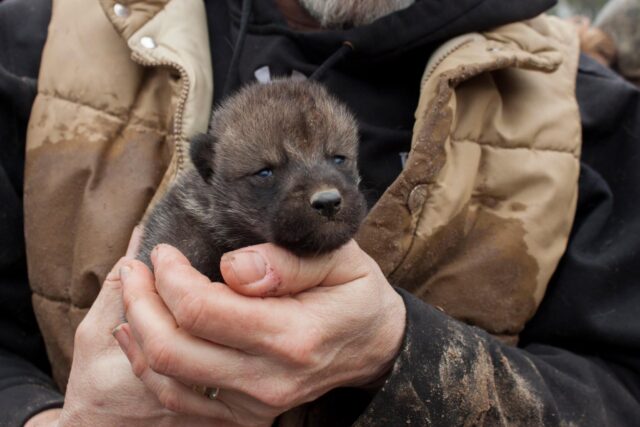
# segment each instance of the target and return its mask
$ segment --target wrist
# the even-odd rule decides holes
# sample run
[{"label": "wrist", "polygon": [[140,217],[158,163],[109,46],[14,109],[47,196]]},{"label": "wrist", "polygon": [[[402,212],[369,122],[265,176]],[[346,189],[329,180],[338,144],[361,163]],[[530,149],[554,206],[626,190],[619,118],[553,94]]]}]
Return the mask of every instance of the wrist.
[{"label": "wrist", "polygon": [[405,332],[406,320],[406,308],[402,298],[390,285],[388,288],[389,294],[383,312],[386,313],[380,325],[378,333],[371,348],[378,349],[377,354],[376,363],[372,365],[376,367],[358,387],[364,389],[375,392],[384,385],[394,365],[396,359],[401,349]]},{"label": "wrist", "polygon": [[32,417],[25,423],[24,427],[54,427],[58,425],[58,421],[62,410],[62,408],[51,408],[43,411],[37,414]]}]

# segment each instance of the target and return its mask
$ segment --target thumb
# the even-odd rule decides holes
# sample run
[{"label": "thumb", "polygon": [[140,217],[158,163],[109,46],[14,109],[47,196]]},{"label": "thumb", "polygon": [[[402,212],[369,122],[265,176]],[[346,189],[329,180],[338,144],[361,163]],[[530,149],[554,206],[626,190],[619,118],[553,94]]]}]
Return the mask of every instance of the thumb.
[{"label": "thumb", "polygon": [[122,300],[122,282],[120,278],[120,270],[129,259],[123,256],[115,265],[103,283],[101,290],[82,323],[86,325],[91,325],[91,329],[95,331],[103,331],[108,333],[100,334],[109,338],[113,329],[120,324],[126,322],[124,315],[124,306]]},{"label": "thumb", "polygon": [[225,283],[235,291],[246,296],[278,296],[298,293],[317,286],[334,286],[350,282],[364,277],[378,268],[374,261],[352,240],[339,249],[317,257],[299,257],[288,251],[272,244],[264,244],[252,246],[228,253],[222,257],[220,267]]},{"label": "thumb", "polygon": [[124,308],[122,300],[122,282],[120,276],[120,270],[126,263],[132,260],[137,250],[142,232],[141,227],[135,227],[132,233],[125,256],[120,259],[111,270],[106,277],[100,292],[91,307],[83,322],[90,322],[101,329],[108,329],[109,332],[120,324],[126,322],[124,315]]}]

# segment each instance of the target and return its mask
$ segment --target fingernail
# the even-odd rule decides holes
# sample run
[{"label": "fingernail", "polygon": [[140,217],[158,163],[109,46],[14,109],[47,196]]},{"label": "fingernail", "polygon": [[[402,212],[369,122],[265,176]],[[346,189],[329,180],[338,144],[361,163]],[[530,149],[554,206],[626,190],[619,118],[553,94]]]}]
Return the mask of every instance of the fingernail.
[{"label": "fingernail", "polygon": [[128,348],[130,340],[128,333],[123,329],[125,323],[119,325],[113,329],[112,334],[122,349],[122,350],[126,352]]},{"label": "fingernail", "polygon": [[239,284],[249,284],[257,281],[263,278],[266,274],[267,268],[265,260],[259,253],[251,251],[246,251],[244,252],[237,252],[230,254],[225,254],[221,260],[221,268],[226,270],[233,275]]},{"label": "fingernail", "polygon": [[123,280],[127,278],[131,272],[132,270],[130,266],[125,265],[120,268],[119,272],[121,280]]}]

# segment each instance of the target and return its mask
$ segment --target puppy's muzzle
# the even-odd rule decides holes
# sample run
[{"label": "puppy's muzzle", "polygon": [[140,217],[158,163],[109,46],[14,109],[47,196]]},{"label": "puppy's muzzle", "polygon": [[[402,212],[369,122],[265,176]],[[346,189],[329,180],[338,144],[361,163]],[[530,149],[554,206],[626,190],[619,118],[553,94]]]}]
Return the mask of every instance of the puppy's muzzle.
[{"label": "puppy's muzzle", "polygon": [[340,209],[342,202],[342,197],[340,193],[336,188],[320,191],[313,194],[310,199],[310,203],[313,209],[314,209],[320,214],[328,218],[333,217]]}]

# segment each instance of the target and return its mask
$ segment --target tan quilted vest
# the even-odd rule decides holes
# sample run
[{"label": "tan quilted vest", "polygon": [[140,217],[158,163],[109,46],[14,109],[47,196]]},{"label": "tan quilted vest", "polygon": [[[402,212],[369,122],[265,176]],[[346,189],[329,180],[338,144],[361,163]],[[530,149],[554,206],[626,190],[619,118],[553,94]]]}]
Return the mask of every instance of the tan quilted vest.
[{"label": "tan quilted vest", "polygon": [[[363,248],[377,260],[393,284],[404,287],[460,319],[513,340],[534,313],[567,242],[576,203],[580,130],[574,87],[577,58],[577,40],[570,28],[555,19],[539,18],[530,22],[510,25],[482,34],[471,34],[451,41],[434,55],[423,79],[411,153],[405,169],[369,214],[357,238]],[[116,2],[109,0],[54,0],[48,40],[44,50],[37,97],[29,124],[25,184],[25,224],[29,270],[34,306],[58,384],[64,389],[70,368],[74,331],[92,303],[109,268],[122,255],[133,226],[140,221],[155,194],[159,196],[183,169],[190,166],[186,153],[190,135],[206,130],[212,99],[212,74],[203,2],[199,0],[168,0]]]}]

